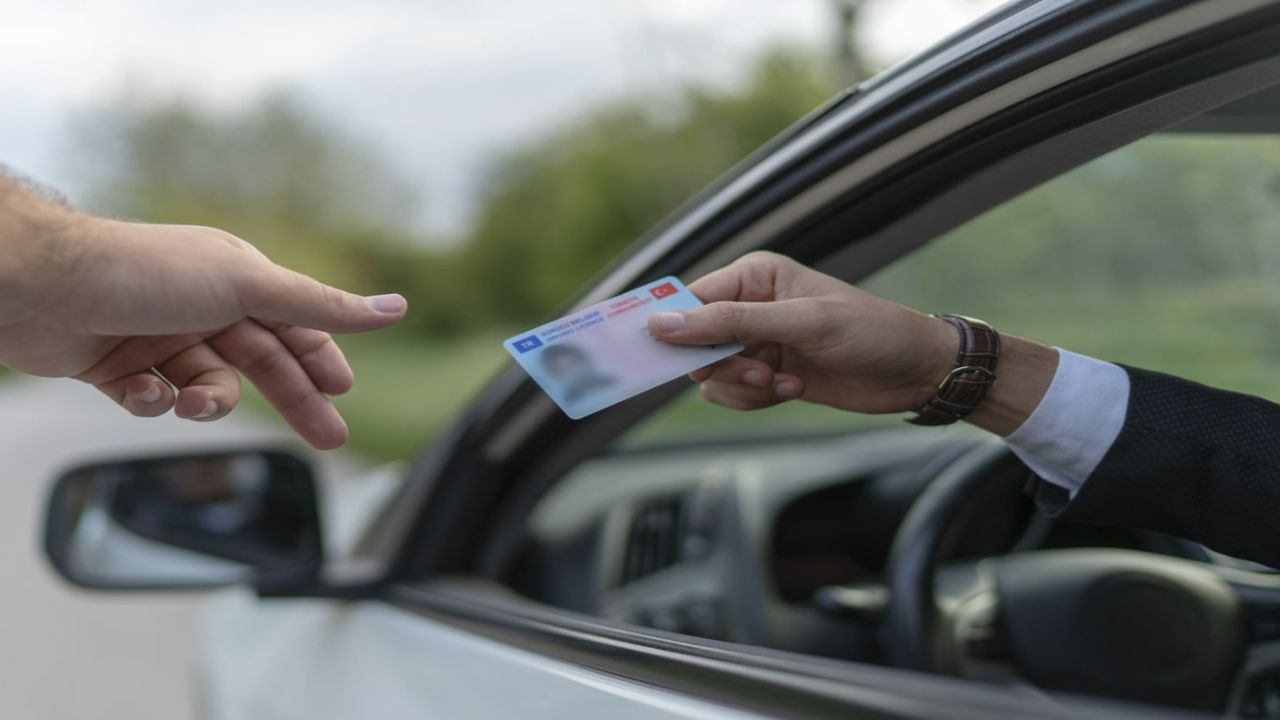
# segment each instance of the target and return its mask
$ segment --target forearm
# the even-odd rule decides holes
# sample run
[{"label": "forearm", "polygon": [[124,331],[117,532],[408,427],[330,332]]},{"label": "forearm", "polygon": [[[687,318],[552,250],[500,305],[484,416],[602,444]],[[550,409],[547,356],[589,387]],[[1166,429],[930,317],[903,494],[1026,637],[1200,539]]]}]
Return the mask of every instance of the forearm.
[{"label": "forearm", "polygon": [[1047,492],[1041,499],[1042,506],[1071,520],[1126,527],[1141,527],[1195,540],[1223,553],[1280,568],[1280,544],[1275,541],[1275,519],[1280,513],[1280,452],[1273,440],[1280,432],[1280,405],[1254,396],[1212,388],[1177,377],[1127,367],[1130,389],[1123,425],[1107,453],[1069,504]]},{"label": "forearm", "polygon": [[16,180],[0,172],[0,323],[36,308],[32,306],[38,299],[33,293],[43,295],[41,284],[53,269],[66,267],[73,261],[78,246],[76,229],[89,221],[87,217],[78,214],[56,201],[43,197]]},{"label": "forearm", "polygon": [[15,242],[23,241],[33,236],[47,236],[75,215],[62,204],[42,195],[15,178],[4,173],[0,166],[0,242],[7,246]]}]

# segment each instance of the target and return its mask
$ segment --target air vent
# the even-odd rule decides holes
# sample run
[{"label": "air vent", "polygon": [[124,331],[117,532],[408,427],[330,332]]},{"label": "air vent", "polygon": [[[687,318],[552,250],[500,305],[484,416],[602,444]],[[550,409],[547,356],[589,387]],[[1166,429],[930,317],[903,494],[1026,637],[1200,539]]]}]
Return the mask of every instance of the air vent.
[{"label": "air vent", "polygon": [[684,502],[681,497],[668,497],[647,502],[638,509],[632,521],[624,554],[619,584],[623,586],[680,562],[685,532]]}]

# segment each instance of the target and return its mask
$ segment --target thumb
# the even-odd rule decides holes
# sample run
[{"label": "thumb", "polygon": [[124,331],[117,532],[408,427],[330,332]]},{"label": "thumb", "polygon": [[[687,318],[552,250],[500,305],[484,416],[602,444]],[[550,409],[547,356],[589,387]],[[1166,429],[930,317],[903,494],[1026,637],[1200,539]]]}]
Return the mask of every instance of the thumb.
[{"label": "thumb", "polygon": [[407,310],[407,301],[399,293],[364,297],[323,284],[307,276],[275,265],[271,271],[251,281],[243,291],[242,304],[247,315],[256,318],[337,333],[359,332],[381,328],[398,322]]},{"label": "thumb", "polygon": [[768,342],[794,344],[819,331],[816,314],[808,310],[805,300],[788,300],[769,302],[740,302],[732,301],[716,302],[686,310],[654,313],[649,319],[649,330],[654,337],[670,343],[708,345],[736,341],[745,343]]}]

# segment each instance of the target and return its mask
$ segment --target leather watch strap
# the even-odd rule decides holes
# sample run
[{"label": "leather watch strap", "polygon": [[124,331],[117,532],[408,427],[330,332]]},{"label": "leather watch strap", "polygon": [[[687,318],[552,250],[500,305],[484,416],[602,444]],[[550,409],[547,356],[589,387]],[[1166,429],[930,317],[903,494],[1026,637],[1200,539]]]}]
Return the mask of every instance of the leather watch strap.
[{"label": "leather watch strap", "polygon": [[907,422],[918,425],[933,426],[949,424],[961,420],[979,408],[997,378],[996,373],[1000,352],[1000,336],[992,327],[983,321],[956,315],[936,316],[954,326],[960,337],[960,348],[953,368],[943,380],[937,392]]}]

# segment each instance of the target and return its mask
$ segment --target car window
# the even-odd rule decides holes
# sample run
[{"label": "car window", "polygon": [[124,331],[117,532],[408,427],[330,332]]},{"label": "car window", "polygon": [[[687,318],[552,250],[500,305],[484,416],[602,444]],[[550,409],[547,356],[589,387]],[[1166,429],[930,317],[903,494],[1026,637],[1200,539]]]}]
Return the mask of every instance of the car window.
[{"label": "car window", "polygon": [[[1221,134],[1187,131],[1154,135],[1090,162],[992,210],[866,279],[862,288],[927,312],[962,314],[986,319],[1004,332],[1023,335],[1092,356],[1171,373],[1230,389],[1280,399],[1280,152],[1280,139],[1271,133]],[[622,442],[632,445],[698,437],[901,423],[901,416],[867,417],[796,403],[750,414],[709,406],[694,391],[687,394],[634,429]]]}]

